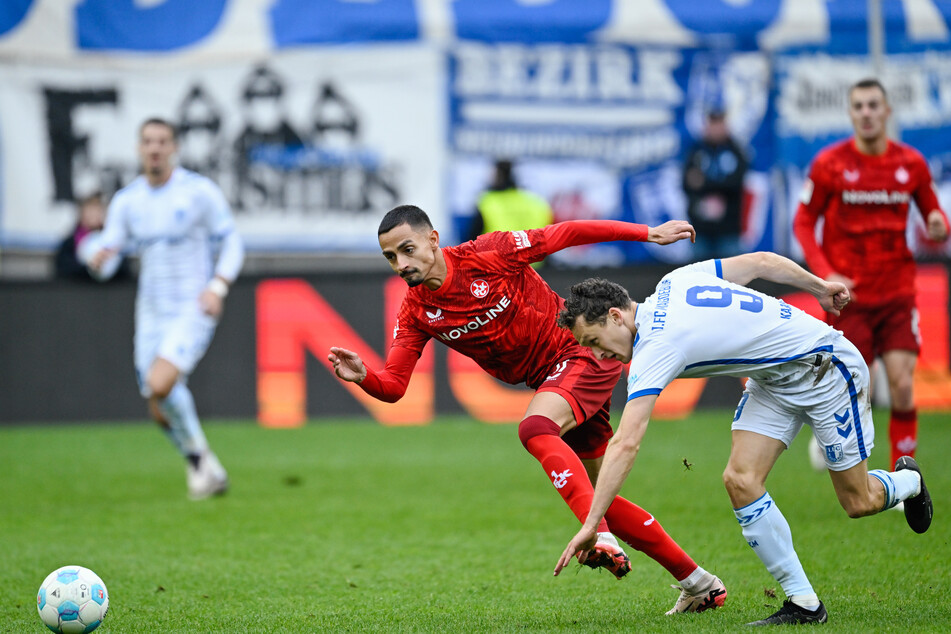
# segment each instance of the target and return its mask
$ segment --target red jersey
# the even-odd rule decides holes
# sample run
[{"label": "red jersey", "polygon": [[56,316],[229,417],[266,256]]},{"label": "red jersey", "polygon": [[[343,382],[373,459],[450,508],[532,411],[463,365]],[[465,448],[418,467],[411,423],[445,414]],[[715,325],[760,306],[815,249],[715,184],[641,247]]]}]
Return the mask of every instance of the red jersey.
[{"label": "red jersey", "polygon": [[[940,207],[927,164],[920,153],[908,145],[889,140],[885,154],[874,156],[861,154],[851,138],[823,149],[815,158],[804,186],[794,223],[794,232],[803,248],[807,264],[817,276],[825,278],[833,271],[855,280],[854,294],[858,303],[877,306],[897,297],[915,296],[915,262],[906,240],[909,203],[913,198],[923,218]],[[821,247],[816,240],[815,228],[819,216],[824,216]]]},{"label": "red jersey", "polygon": [[616,221],[569,221],[538,229],[490,233],[458,246],[441,248],[448,270],[441,288],[432,291],[423,284],[409,289],[400,308],[394,339],[382,373],[367,368],[367,377],[359,384],[366,392],[381,400],[395,401],[403,395],[416,362],[429,339],[435,339],[473,359],[491,375],[509,384],[525,383],[535,389],[545,380],[555,361],[566,357],[591,354],[578,344],[569,331],[558,326],[555,320],[564,302],[530,265],[555,252],[570,246],[618,240],[646,241],[647,226]]}]

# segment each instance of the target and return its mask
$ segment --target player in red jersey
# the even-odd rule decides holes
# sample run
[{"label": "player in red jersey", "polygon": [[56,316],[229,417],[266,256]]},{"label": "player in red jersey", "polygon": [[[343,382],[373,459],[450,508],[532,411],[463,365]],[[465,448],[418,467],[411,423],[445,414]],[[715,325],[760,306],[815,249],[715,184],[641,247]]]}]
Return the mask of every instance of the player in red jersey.
[{"label": "player in red jersey", "polygon": [[[382,252],[392,268],[410,286],[400,310],[394,339],[383,370],[368,369],[355,352],[333,346],[328,356],[339,378],[358,383],[365,392],[388,403],[402,398],[417,360],[429,339],[435,339],[473,359],[492,376],[511,384],[524,383],[537,390],[517,430],[524,446],[538,461],[579,521],[586,519],[593,495],[593,484],[612,430],[610,423],[610,396],[623,368],[619,360],[597,360],[555,322],[563,301],[530,266],[551,253],[575,245],[617,240],[650,241],[663,245],[696,236],[691,226],[683,221],[672,221],[655,228],[616,221],[570,221],[532,230],[490,233],[456,247],[442,247],[427,215],[417,207],[406,205],[391,210],[382,220],[378,233]],[[697,565],[668,535],[651,514],[618,495],[598,529],[599,539],[593,567],[606,567],[619,578],[630,570],[630,564],[611,532],[663,565],[680,583],[681,595],[669,613],[705,610],[723,605],[727,592],[720,579]]]},{"label": "player in red jersey", "polygon": [[[807,264],[818,277],[845,284],[851,292],[852,305],[838,317],[828,314],[826,319],[860,349],[868,365],[880,354],[888,380],[891,400],[889,431],[892,466],[901,455],[914,456],[917,443],[917,413],[914,400],[913,379],[920,344],[915,301],[915,261],[905,239],[910,201],[914,200],[926,224],[928,237],[936,242],[948,239],[948,221],[938,201],[927,163],[916,149],[887,138],[887,122],[891,112],[885,89],[877,79],[867,79],[854,84],[849,90],[849,112],[855,135],[821,151],[813,161],[794,222],[794,231],[804,251]],[[817,241],[815,228],[819,216],[824,217],[821,246]]]}]

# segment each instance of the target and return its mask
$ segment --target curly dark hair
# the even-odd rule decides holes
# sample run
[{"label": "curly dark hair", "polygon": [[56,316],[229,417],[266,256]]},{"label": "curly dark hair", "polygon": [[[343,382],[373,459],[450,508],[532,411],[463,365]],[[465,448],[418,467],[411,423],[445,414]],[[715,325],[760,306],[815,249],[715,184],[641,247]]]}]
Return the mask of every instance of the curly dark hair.
[{"label": "curly dark hair", "polygon": [[433,226],[427,214],[419,207],[412,205],[400,205],[390,210],[381,221],[378,230],[378,235],[382,235],[403,224],[407,224],[412,228],[416,230],[431,231]]},{"label": "curly dark hair", "polygon": [[558,316],[558,325],[565,328],[570,329],[575,325],[579,316],[584,316],[586,322],[604,324],[610,308],[615,307],[625,309],[631,306],[631,300],[627,291],[620,285],[601,278],[590,278],[572,286],[564,307]]}]

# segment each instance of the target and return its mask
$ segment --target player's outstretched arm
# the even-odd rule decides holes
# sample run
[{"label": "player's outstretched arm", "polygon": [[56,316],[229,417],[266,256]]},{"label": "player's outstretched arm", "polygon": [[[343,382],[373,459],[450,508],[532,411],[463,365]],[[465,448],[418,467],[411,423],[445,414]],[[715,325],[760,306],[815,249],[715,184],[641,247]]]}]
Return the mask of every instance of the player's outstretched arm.
[{"label": "player's outstretched arm", "polygon": [[757,252],[733,257],[721,261],[723,279],[739,284],[745,285],[754,279],[762,279],[795,287],[808,292],[815,296],[824,310],[835,315],[852,300],[848,288],[844,283],[824,280],[808,272],[792,260],[771,252]]},{"label": "player's outstretched arm", "polygon": [[576,557],[583,564],[596,544],[597,527],[620,490],[632,467],[648,424],[650,416],[658,395],[646,395],[631,399],[625,407],[616,433],[609,442],[598,476],[590,511],[582,527],[565,548],[554,569],[555,577],[570,563],[571,557]]},{"label": "player's outstretched arm", "polygon": [[694,227],[688,222],[683,220],[671,220],[657,227],[649,227],[648,232],[648,241],[662,245],[670,244],[685,239],[690,239],[691,242],[695,242],[696,234]]},{"label": "player's outstretched arm", "polygon": [[367,370],[358,354],[349,350],[337,347],[331,347],[328,355],[328,359],[331,363],[337,376],[341,379],[350,382],[360,383],[367,377]]}]

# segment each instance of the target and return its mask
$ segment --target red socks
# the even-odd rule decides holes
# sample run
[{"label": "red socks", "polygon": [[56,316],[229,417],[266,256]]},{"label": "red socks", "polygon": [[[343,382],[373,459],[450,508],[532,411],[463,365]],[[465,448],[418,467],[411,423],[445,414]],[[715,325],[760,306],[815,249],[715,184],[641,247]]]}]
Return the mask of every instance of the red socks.
[{"label": "red socks", "polygon": [[[559,436],[560,428],[554,421],[542,416],[531,416],[522,421],[519,427],[519,436],[527,450],[539,461],[558,492],[566,502],[580,522],[584,523],[590,509],[594,491],[580,458]],[[617,496],[598,528],[598,532],[610,531],[636,549],[643,552],[658,562],[678,580],[682,580],[697,568],[696,564],[665,531],[651,514],[625,499]]]},{"label": "red socks", "polygon": [[650,513],[620,496],[616,496],[605,516],[614,534],[628,544],[651,557],[660,564],[679,581],[683,580],[697,568],[697,564],[691,558],[666,532]]},{"label": "red socks", "polygon": [[914,457],[917,446],[917,410],[913,409],[909,411],[899,412],[892,409],[889,424],[889,435],[891,446],[891,461],[889,465],[889,471],[893,468],[896,461],[903,455]]},{"label": "red socks", "polygon": [[[533,416],[524,420],[519,428],[520,437],[527,450],[539,461],[558,492],[581,523],[585,521],[591,506],[594,491],[581,460],[559,436],[560,429],[558,425],[549,419],[541,416]],[[602,519],[597,532],[609,531],[606,520]],[[537,433],[527,437],[524,430]]]}]

